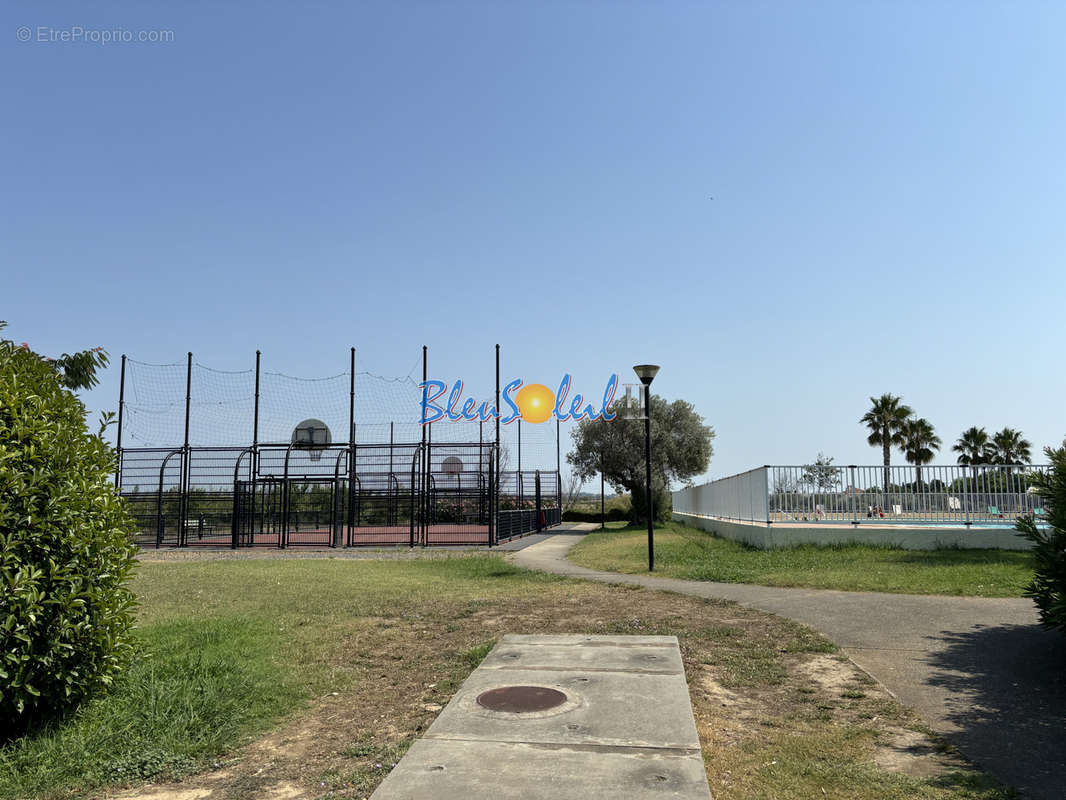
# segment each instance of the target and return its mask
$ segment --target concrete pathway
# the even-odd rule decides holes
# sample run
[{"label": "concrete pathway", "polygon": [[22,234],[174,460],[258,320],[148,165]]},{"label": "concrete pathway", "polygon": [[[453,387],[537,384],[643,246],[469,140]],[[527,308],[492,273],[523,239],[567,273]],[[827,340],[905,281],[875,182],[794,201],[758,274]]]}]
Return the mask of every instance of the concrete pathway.
[{"label": "concrete pathway", "polygon": [[1066,636],[1039,628],[1033,603],[1027,599],[994,599],[815,590],[694,581],[604,572],[576,566],[566,560],[567,552],[591,526],[576,526],[509,556],[520,566],[592,580],[633,585],[715,599],[725,599],[794,619],[826,634],[862,667],[985,770],[1034,799],[1062,800],[1066,795]]},{"label": "concrete pathway", "polygon": [[506,635],[470,675],[445,708],[372,795],[373,800],[432,798],[439,800],[586,800],[590,798],[625,798],[633,800],[711,800],[677,639],[670,636]]}]

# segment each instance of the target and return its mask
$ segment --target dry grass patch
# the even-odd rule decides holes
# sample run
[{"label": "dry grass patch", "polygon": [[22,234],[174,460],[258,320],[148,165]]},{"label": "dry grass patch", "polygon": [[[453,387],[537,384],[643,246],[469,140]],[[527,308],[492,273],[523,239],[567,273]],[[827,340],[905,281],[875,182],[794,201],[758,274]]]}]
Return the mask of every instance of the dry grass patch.
[{"label": "dry grass patch", "polygon": [[[679,638],[711,787],[716,798],[1002,798],[1010,796],[927,739],[919,723],[820,636],[795,623],[731,603],[561,579],[519,569],[491,555],[426,562],[245,562],[146,565],[139,579],[147,619],[226,613],[269,615],[289,642],[283,653],[315,698],[271,735],[237,749],[221,766],[169,785],[128,790],[122,797],[161,800],[248,800],[267,797],[366,798],[448,701],[469,672],[503,633],[671,634]],[[923,769],[884,754],[922,748]]]}]

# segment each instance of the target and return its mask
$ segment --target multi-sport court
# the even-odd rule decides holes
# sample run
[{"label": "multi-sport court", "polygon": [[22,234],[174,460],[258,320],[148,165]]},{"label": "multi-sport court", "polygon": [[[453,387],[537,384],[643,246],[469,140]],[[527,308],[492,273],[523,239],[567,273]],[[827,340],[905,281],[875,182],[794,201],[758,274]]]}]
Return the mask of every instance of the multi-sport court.
[{"label": "multi-sport court", "polygon": [[[220,371],[195,362],[191,353],[183,363],[156,365],[122,358],[116,483],[138,522],[137,542],[144,547],[317,547],[491,545],[557,524],[561,521],[560,432],[558,423],[497,425],[495,420],[419,425],[421,392],[414,377],[390,378],[356,372],[353,348],[348,372],[320,379],[301,379],[265,370],[257,352],[254,371]],[[426,349],[421,372],[426,375]]]}]

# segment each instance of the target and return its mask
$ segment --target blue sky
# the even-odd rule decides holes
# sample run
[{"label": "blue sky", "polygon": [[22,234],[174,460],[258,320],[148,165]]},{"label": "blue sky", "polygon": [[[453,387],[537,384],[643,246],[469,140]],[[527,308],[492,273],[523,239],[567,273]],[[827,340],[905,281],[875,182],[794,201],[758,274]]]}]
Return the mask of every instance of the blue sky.
[{"label": "blue sky", "polygon": [[[179,362],[190,349],[201,362],[223,369],[247,369],[260,347],[266,368],[307,377],[344,371],[349,345],[359,348],[359,369],[405,376],[429,344],[432,376],[489,389],[494,342],[502,344],[504,376],[555,385],[564,371],[595,395],[609,374],[648,360],[663,365],[654,390],[691,401],[717,432],[711,476],[766,463],[804,463],[823,451],[841,463],[877,463],[858,423],[871,395],[891,390],[931,421],[948,444],[970,425],[1019,427],[1038,448],[1066,436],[1064,342],[1066,211],[1065,5],[1054,3],[417,3],[213,4],[13,2],[6,5],[0,39],[4,115],[0,204],[1,311],[11,337],[47,354],[96,345],[149,362]],[[172,32],[172,41],[155,43],[40,41],[73,29]],[[117,406],[118,366],[85,398],[92,409]]]}]

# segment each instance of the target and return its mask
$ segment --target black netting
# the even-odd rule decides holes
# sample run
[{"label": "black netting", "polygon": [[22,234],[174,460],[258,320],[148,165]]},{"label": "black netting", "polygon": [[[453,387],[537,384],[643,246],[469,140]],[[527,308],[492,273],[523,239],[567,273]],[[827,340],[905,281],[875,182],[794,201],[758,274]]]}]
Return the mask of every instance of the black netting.
[{"label": "black netting", "polygon": [[[128,359],[123,409],[123,446],[127,448],[180,448],[185,442],[186,378],[189,394],[189,444],[196,447],[241,447],[250,445],[256,432],[255,370],[225,371],[194,362],[189,374],[185,363],[153,364]],[[346,372],[323,378],[301,378],[263,369],[260,376],[257,440],[261,444],[288,443],[297,424],[308,418],[321,420],[328,426],[332,443],[348,443],[351,393],[351,375]],[[422,441],[423,431],[419,423],[421,392],[414,377],[386,377],[358,371],[355,378],[354,414],[356,443],[412,443]],[[556,457],[556,424],[552,421],[534,425],[517,421],[501,427],[501,461],[504,469],[554,468]],[[490,442],[495,440],[495,422],[440,420],[432,424],[425,435],[434,442]],[[494,391],[490,388],[479,393],[464,392],[464,396],[494,406]]]}]

